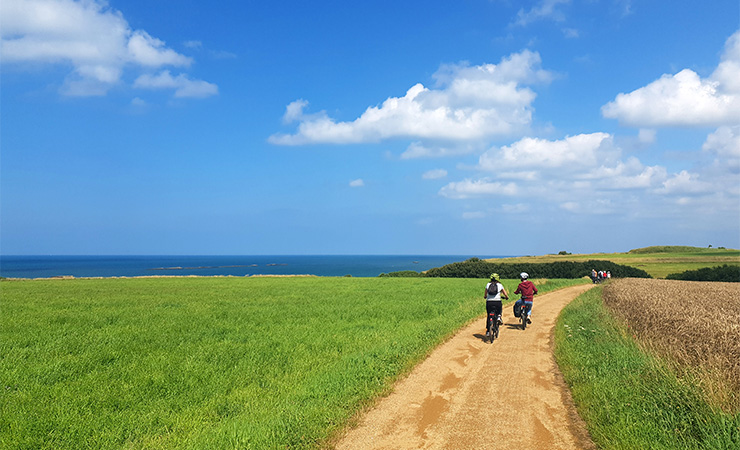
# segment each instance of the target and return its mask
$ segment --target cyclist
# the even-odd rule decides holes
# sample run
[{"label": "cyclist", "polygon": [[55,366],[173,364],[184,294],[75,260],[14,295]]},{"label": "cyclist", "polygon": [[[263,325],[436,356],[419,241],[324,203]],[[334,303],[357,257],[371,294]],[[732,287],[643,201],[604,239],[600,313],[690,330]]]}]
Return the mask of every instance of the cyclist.
[{"label": "cyclist", "polygon": [[538,293],[538,291],[534,284],[529,279],[528,281],[529,275],[525,272],[521,272],[520,277],[521,281],[514,293],[517,294],[521,294],[521,298],[517,300],[517,304],[527,309],[527,322],[531,324],[531,317],[534,295]]},{"label": "cyclist", "polygon": [[509,299],[508,294],[499,280],[499,276],[496,272],[490,275],[490,281],[486,286],[484,294],[484,298],[486,299],[486,337],[490,336],[491,326],[489,319],[490,314],[494,314],[500,324],[504,322],[501,320],[502,306],[502,299]]}]

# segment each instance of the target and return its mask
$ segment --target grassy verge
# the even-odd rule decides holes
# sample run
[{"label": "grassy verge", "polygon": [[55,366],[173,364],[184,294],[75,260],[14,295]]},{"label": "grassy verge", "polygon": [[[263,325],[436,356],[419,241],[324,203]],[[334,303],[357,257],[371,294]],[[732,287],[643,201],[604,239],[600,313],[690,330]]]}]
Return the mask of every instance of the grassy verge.
[{"label": "grassy verge", "polygon": [[585,421],[594,440],[601,449],[721,449],[740,448],[740,415],[725,413],[708,405],[696,386],[686,379],[679,379],[668,364],[642,351],[624,325],[614,319],[601,303],[602,288],[595,288],[575,300],[562,311],[555,330],[556,359],[571,390],[580,415]]},{"label": "grassy verge", "polygon": [[[321,446],[359,411],[392,387],[393,382],[427,355],[429,351],[469,321],[484,314],[482,299],[485,280],[449,279],[311,278],[189,278],[2,281],[2,314],[0,318],[0,447],[18,449],[59,449],[316,448]],[[541,292],[572,284],[574,280],[540,281]],[[517,281],[503,280],[511,292]]]}]

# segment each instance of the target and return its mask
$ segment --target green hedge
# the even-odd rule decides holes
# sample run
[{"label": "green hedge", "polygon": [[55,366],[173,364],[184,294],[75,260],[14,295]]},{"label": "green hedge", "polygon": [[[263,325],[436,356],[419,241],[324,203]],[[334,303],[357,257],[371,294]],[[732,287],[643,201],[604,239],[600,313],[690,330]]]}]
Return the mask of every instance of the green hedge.
[{"label": "green hedge", "polygon": [[381,273],[378,277],[398,277],[402,278],[413,277],[425,277],[424,273],[408,270],[404,271],[399,271],[387,273]]},{"label": "green hedge", "polygon": [[425,275],[431,277],[478,278],[488,278],[492,272],[498,273],[502,278],[517,279],[521,272],[527,272],[532,278],[579,278],[591,275],[591,269],[609,271],[615,277],[651,278],[649,274],[643,270],[606,261],[592,260],[581,262],[568,261],[548,263],[521,263],[515,264],[493,263],[473,258],[464,262],[453,263],[442,267],[429,270]]},{"label": "green hedge", "polygon": [[728,282],[740,282],[740,266],[724,265],[710,268],[703,268],[695,270],[691,270],[680,273],[667,274],[666,279],[691,281],[705,281]]},{"label": "green hedge", "polygon": [[517,264],[503,263],[492,263],[476,258],[472,258],[463,262],[458,262],[431,269],[425,273],[409,271],[387,273],[380,276],[400,276],[404,277],[417,276],[452,278],[488,278],[493,272],[498,273],[503,279],[517,279],[521,272],[527,272],[532,278],[552,278],[575,279],[591,275],[591,269],[609,271],[615,277],[651,278],[649,274],[643,270],[628,266],[616,264],[609,261],[590,260],[585,262],[576,262],[568,261],[548,263],[521,263]]}]

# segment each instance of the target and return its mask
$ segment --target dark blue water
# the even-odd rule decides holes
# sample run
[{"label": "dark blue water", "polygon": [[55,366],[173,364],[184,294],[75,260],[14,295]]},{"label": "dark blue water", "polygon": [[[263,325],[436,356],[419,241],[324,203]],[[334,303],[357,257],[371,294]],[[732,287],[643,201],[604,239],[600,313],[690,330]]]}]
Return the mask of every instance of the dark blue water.
[{"label": "dark blue water", "polygon": [[62,276],[85,277],[125,277],[163,275],[236,276],[259,275],[298,275],[375,277],[382,273],[407,270],[422,271],[467,259],[473,256],[481,258],[493,258],[497,256],[457,255],[331,255],[261,256],[0,256],[0,276],[10,278],[46,278]]}]

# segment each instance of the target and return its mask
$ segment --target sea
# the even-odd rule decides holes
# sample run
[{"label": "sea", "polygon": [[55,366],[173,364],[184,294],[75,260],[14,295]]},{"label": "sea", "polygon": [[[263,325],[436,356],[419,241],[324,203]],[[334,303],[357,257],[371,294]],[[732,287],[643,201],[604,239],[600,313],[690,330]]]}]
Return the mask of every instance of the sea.
[{"label": "sea", "polygon": [[464,261],[474,256],[482,259],[504,257],[500,256],[457,255],[263,255],[241,256],[22,256],[0,255],[0,276],[7,278],[104,277],[171,276],[241,276],[264,275],[298,275],[376,277],[383,273],[410,270],[419,272],[456,262]]}]

